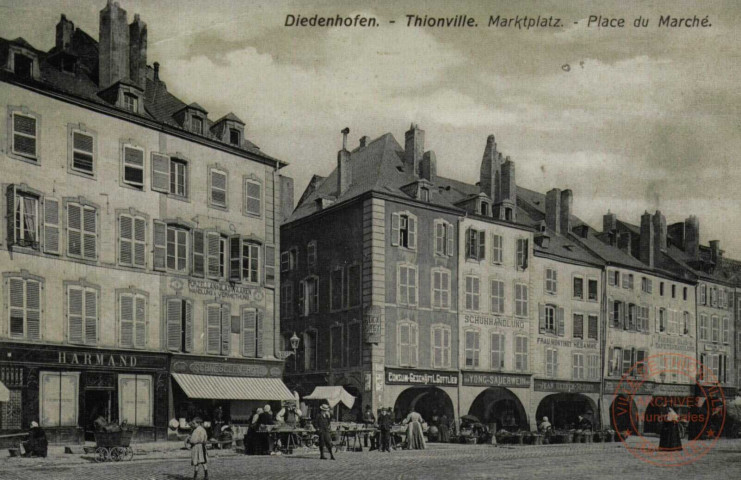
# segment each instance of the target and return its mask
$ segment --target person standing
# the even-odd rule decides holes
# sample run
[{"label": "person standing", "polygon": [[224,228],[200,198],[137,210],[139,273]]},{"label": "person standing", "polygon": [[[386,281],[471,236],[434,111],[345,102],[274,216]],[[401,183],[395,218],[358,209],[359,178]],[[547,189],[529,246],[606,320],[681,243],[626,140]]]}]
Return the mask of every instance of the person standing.
[{"label": "person standing", "polygon": [[390,452],[390,441],[391,429],[393,422],[391,415],[390,409],[382,407],[379,414],[378,423],[380,441],[379,450],[385,452]]},{"label": "person standing", "polygon": [[422,416],[413,409],[402,423],[407,425],[407,449],[425,449],[425,443],[422,426],[423,420]]},{"label": "person standing", "polygon": [[679,433],[679,415],[670,407],[666,407],[660,435],[659,450],[662,451],[680,451],[683,450]]},{"label": "person standing", "polygon": [[[371,405],[366,405],[365,410],[363,414],[363,423],[366,429],[372,429],[376,422],[376,419],[372,411]],[[371,444],[370,449],[374,451],[377,447],[377,443],[375,439],[370,432],[366,432],[364,435],[364,445],[367,449],[369,446],[369,437]]]},{"label": "person standing", "polygon": [[439,420],[439,441],[442,443],[450,443],[450,420],[444,412]]},{"label": "person standing", "polygon": [[332,441],[330,429],[330,408],[326,403],[320,406],[320,412],[315,421],[314,425],[318,433],[319,441],[320,459],[326,460],[324,453],[325,447],[328,451],[332,460],[336,460],[333,454],[332,447]]},{"label": "person standing", "polygon": [[193,421],[195,428],[188,441],[191,448],[191,463],[194,468],[194,480],[197,478],[198,474],[199,466],[202,466],[204,471],[204,480],[208,480],[208,469],[207,464],[208,462],[206,445],[208,441],[208,436],[200,417],[196,417]]}]

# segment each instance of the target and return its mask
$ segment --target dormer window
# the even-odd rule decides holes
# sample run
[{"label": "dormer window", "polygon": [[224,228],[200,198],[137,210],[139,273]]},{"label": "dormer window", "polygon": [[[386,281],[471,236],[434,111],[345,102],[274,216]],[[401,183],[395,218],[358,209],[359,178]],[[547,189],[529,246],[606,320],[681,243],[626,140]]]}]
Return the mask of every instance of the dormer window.
[{"label": "dormer window", "polygon": [[510,208],[505,208],[505,220],[507,221],[511,221],[513,220],[512,209]]},{"label": "dormer window", "polygon": [[133,112],[138,112],[138,98],[136,95],[129,93],[123,93],[123,107],[127,110]]},{"label": "dormer window", "polygon": [[481,202],[480,207],[480,214],[483,216],[489,216],[488,204],[484,202]]},{"label": "dormer window", "polygon": [[19,53],[15,53],[14,58],[14,72],[17,76],[25,78],[32,78],[33,74],[33,59],[26,55]]},{"label": "dormer window", "polygon": [[423,186],[420,190],[420,199],[425,202],[429,202],[430,198],[430,193],[428,188],[424,187]]},{"label": "dormer window", "polygon": [[202,135],[203,133],[203,119],[199,117],[193,116],[191,120],[192,131],[197,134]]},{"label": "dormer window", "polygon": [[241,135],[239,130],[235,128],[230,128],[229,131],[229,140],[231,144],[238,146],[241,144]]}]

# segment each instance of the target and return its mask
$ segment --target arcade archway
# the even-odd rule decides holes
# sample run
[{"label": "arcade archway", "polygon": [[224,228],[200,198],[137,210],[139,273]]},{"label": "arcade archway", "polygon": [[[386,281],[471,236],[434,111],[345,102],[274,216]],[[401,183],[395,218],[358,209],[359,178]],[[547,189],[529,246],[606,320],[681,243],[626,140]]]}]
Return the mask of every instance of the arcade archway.
[{"label": "arcade archway", "polygon": [[496,423],[498,429],[512,430],[527,429],[528,425],[527,415],[524,407],[516,395],[506,388],[500,387],[489,387],[478,395],[472,404],[468,413],[477,417],[482,423],[489,424]]},{"label": "arcade archway", "polygon": [[576,393],[556,393],[545,397],[540,403],[536,411],[536,416],[537,422],[541,421],[543,417],[548,417],[550,422],[555,429],[561,429],[572,428],[577,425],[579,415],[583,416],[589,420],[595,428],[598,421],[595,414],[597,410],[595,402],[590,398],[585,395]]},{"label": "arcade archway", "polygon": [[611,428],[617,432],[621,432],[621,436],[626,436],[626,434],[635,434],[639,424],[639,414],[637,406],[634,400],[624,395],[617,395],[610,406],[609,415]]},{"label": "arcade archway", "polygon": [[452,401],[447,393],[441,389],[436,387],[411,387],[404,390],[397,398],[394,407],[394,416],[397,421],[403,420],[409,412],[413,409],[421,415],[424,420],[429,422],[433,416],[440,416],[445,415],[449,418],[455,418],[454,413],[454,406]]}]

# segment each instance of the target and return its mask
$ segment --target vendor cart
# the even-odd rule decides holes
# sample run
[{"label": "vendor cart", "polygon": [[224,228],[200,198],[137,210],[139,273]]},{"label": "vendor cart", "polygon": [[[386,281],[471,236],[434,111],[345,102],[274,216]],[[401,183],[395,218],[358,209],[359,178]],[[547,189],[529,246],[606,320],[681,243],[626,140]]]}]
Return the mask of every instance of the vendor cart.
[{"label": "vendor cart", "polygon": [[95,458],[97,462],[132,460],[134,455],[133,449],[129,446],[133,435],[133,431],[121,430],[123,431],[107,432],[102,431],[94,433],[96,445]]}]

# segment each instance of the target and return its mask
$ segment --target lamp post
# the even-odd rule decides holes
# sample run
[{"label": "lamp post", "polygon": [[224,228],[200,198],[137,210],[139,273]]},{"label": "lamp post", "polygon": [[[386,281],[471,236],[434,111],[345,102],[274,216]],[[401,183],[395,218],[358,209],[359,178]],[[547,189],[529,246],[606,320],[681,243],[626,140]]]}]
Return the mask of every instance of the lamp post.
[{"label": "lamp post", "polygon": [[296,334],[295,331],[290,339],[290,343],[293,350],[294,358],[294,372],[298,371],[297,370],[297,350],[299,345],[300,339]]}]

